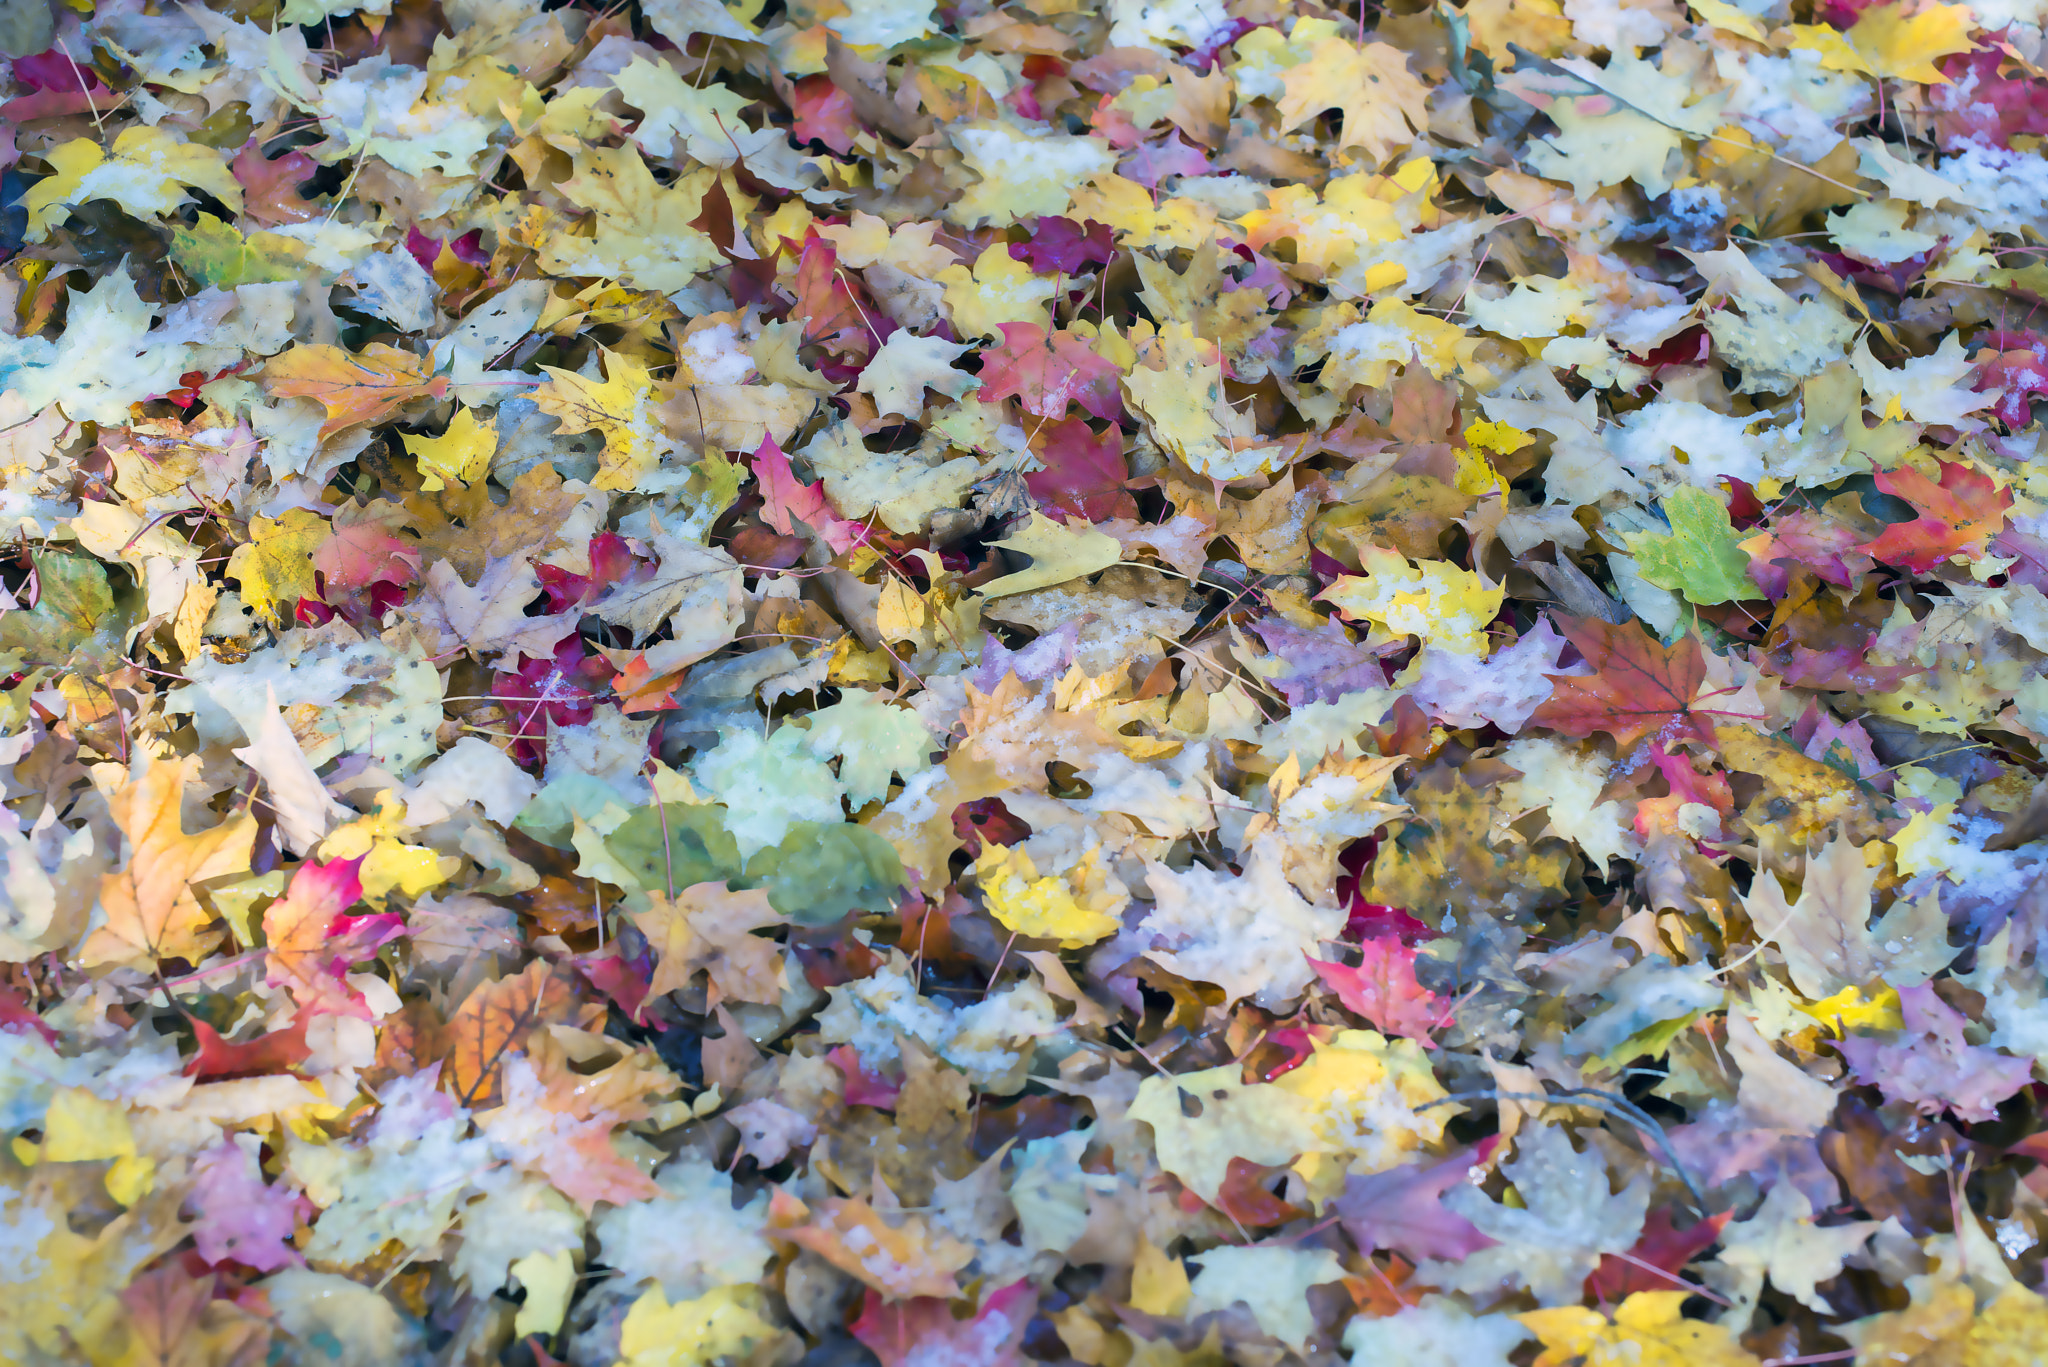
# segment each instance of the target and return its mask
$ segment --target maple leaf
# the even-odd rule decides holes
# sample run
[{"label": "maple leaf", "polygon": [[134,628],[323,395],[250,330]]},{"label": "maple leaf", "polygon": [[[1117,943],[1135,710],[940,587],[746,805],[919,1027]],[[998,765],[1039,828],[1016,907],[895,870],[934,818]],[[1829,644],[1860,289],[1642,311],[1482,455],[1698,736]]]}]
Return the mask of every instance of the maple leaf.
[{"label": "maple leaf", "polygon": [[1468,1220],[1441,1205],[1442,1194],[1472,1181],[1487,1153],[1482,1151],[1454,1154],[1434,1164],[1392,1167],[1380,1173],[1348,1176],[1343,1194],[1333,1203],[1348,1232],[1363,1252],[1391,1248],[1412,1259],[1457,1259],[1495,1243]]},{"label": "maple leaf", "polygon": [[1278,102],[1284,128],[1296,128],[1327,109],[1339,109],[1342,114],[1341,148],[1360,148],[1375,161],[1383,160],[1393,148],[1406,144],[1413,136],[1411,129],[1426,128],[1428,88],[1409,71],[1405,52],[1381,42],[1356,45],[1339,38],[1325,38],[1315,44],[1305,60],[1284,74],[1285,94]]},{"label": "maple leaf", "polygon": [[1129,468],[1125,458],[1123,433],[1113,426],[1098,435],[1084,419],[1069,419],[1042,424],[1031,434],[1031,449],[1045,467],[1025,476],[1025,485],[1033,497],[1062,511],[1096,523],[1135,515],[1138,507],[1128,490]]},{"label": "maple leaf", "polygon": [[300,344],[270,360],[262,372],[271,392],[279,396],[310,399],[320,405],[326,414],[318,434],[324,438],[353,425],[385,421],[414,399],[445,397],[449,378],[432,374],[432,361],[384,343],[372,343],[357,354],[330,344]]},{"label": "maple leaf", "polygon": [[1562,1367],[1570,1362],[1639,1364],[1643,1367],[1756,1367],[1758,1359],[1742,1348],[1728,1327],[1680,1318],[1680,1305],[1690,1293],[1682,1290],[1636,1292],[1615,1309],[1612,1317],[1580,1307],[1556,1307],[1522,1314],[1516,1317],[1542,1340],[1544,1351],[1536,1360],[1538,1367]]},{"label": "maple leaf", "polygon": [[1042,418],[1063,418],[1075,403],[1101,420],[1115,422],[1124,415],[1119,367],[1096,350],[1091,340],[1068,330],[1050,332],[1040,323],[1029,321],[1001,322],[1002,345],[982,351],[981,396],[988,403],[1016,396],[1026,412]]},{"label": "maple leaf", "polygon": [[769,1003],[779,1000],[782,954],[775,942],[755,936],[750,932],[782,925],[785,919],[770,907],[765,891],[729,891],[725,883],[700,883],[678,891],[673,900],[662,894],[650,894],[652,905],[632,918],[657,955],[656,970],[647,990],[654,997],[687,987],[700,969],[709,975],[708,1005],[717,1006],[722,999]]},{"label": "maple leaf", "polygon": [[350,1011],[357,995],[340,979],[347,964],[329,958],[328,943],[338,917],[362,898],[362,884],[359,874],[361,858],[322,865],[310,861],[300,867],[283,895],[265,910],[263,924],[268,951],[267,976],[270,985],[287,987],[303,1011]]},{"label": "maple leaf", "polygon": [[1750,560],[1739,547],[1725,506],[1716,497],[1692,485],[1674,491],[1665,499],[1664,512],[1672,528],[1671,534],[1632,533],[1625,540],[1638,559],[1641,576],[1655,585],[1683,593],[1691,603],[1710,604],[1763,597],[1750,575]]},{"label": "maple leaf", "polygon": [[542,367],[549,379],[533,393],[535,407],[560,419],[564,433],[596,431],[604,437],[604,456],[593,485],[605,490],[631,490],[656,469],[668,444],[652,414],[652,389],[647,370],[628,356],[602,349],[606,379],[601,382],[556,367]]},{"label": "maple leaf", "polygon": [[448,1057],[447,1085],[465,1106],[496,1098],[508,1054],[524,1047],[528,1034],[548,1024],[568,1017],[575,1007],[576,991],[573,975],[538,959],[516,975],[477,986],[448,1021],[447,1032],[451,1045]]},{"label": "maple leaf", "polygon": [[1355,967],[1310,958],[1311,965],[1348,1011],[1363,1016],[1384,1033],[1428,1040],[1433,1032],[1451,1023],[1453,1006],[1416,982],[1414,966],[1417,951],[1392,937],[1368,939],[1361,943],[1362,961]]},{"label": "maple leaf", "polygon": [[956,1318],[948,1301],[931,1297],[886,1302],[873,1288],[867,1291],[860,1315],[848,1326],[849,1332],[879,1358],[883,1367],[910,1367],[934,1355],[946,1355],[974,1367],[1011,1367],[1020,1360],[1023,1340],[1037,1306],[1037,1294],[1028,1282],[1017,1282],[986,1293],[972,1316]]},{"label": "maple leaf", "polygon": [[1923,575],[1954,554],[1981,555],[1985,542],[2000,531],[2013,501],[2012,491],[2001,487],[1993,477],[1966,464],[1942,462],[1938,483],[1913,467],[1876,471],[1874,478],[1880,490],[1909,502],[1921,515],[1909,523],[1892,523],[1878,538],[1854,548],[1884,563],[1897,565]]},{"label": "maple leaf", "polygon": [[143,763],[131,770],[127,782],[108,797],[106,806],[127,843],[125,866],[101,879],[100,900],[107,921],[88,938],[81,952],[83,963],[144,965],[156,960],[184,959],[196,963],[226,935],[200,901],[192,884],[247,870],[256,834],[256,820],[245,810],[196,835],[185,834],[181,806],[184,789],[197,778],[197,758]]},{"label": "maple leaf", "polygon": [[1617,625],[1595,619],[1557,618],[1558,628],[1595,671],[1584,677],[1552,675],[1553,695],[1534,710],[1530,723],[1581,739],[1601,731],[1612,736],[1623,750],[1633,750],[1652,737],[1665,744],[1689,737],[1713,745],[1712,727],[1694,708],[1707,672],[1698,639],[1689,635],[1670,646],[1660,645],[1638,621]]},{"label": "maple leaf", "polygon": [[2031,1081],[2032,1060],[2002,1055],[1992,1048],[1966,1043],[1963,1031],[1965,1018],[1942,1000],[1928,983],[1898,992],[1907,1040],[1883,1042],[1860,1035],[1842,1040],[1839,1047],[1862,1083],[1878,1083],[1888,1098],[1910,1103],[1929,1116],[1951,1109],[1964,1120],[1987,1121],[1997,1116],[1998,1104]]}]

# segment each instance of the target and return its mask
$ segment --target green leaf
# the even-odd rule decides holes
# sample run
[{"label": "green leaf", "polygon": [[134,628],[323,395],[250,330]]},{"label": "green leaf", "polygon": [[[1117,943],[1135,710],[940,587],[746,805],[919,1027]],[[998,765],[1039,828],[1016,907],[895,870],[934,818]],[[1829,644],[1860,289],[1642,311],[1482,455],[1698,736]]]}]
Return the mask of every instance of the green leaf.
[{"label": "green leaf", "polygon": [[895,848],[882,836],[860,825],[798,822],[778,846],[758,852],[747,864],[748,886],[764,887],[774,910],[804,925],[827,925],[856,910],[884,910],[894,904],[905,877]]},{"label": "green leaf", "polygon": [[637,879],[640,891],[665,891],[670,887],[679,890],[698,883],[736,878],[744,867],[736,843],[726,829],[726,808],[715,804],[669,803],[662,807],[647,807],[634,812],[604,839],[612,858]]},{"label": "green leaf", "polygon": [[1624,538],[1637,559],[1640,576],[1651,584],[1682,594],[1694,604],[1710,604],[1765,597],[1748,575],[1748,557],[1740,548],[1726,508],[1715,495],[1688,485],[1673,492],[1665,500],[1664,511],[1672,530],[1670,534],[1634,533]]},{"label": "green leaf", "polygon": [[305,248],[279,235],[260,232],[246,239],[234,226],[203,212],[191,229],[179,225],[173,231],[172,257],[182,270],[207,285],[229,288],[239,285],[297,280],[305,270]]},{"label": "green leaf", "polygon": [[37,576],[38,598],[33,608],[0,613],[0,651],[10,652],[25,662],[92,668],[119,654],[129,615],[118,611],[116,599],[105,567],[90,558],[44,550],[31,553]]},{"label": "green leaf", "polygon": [[839,778],[855,811],[887,795],[892,773],[907,778],[928,768],[934,741],[915,712],[887,704],[871,691],[848,689],[840,701],[811,715],[805,739],[806,747],[816,758],[840,758]]}]

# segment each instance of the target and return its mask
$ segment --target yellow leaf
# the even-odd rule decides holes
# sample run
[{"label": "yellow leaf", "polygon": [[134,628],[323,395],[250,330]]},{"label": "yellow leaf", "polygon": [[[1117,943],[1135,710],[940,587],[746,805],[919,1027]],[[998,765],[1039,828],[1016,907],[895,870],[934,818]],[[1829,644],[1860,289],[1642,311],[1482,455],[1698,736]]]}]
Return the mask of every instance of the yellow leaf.
[{"label": "yellow leaf", "polygon": [[1213,1204],[1219,1196],[1232,1159],[1241,1157],[1262,1167],[1290,1162],[1325,1146],[1316,1129],[1317,1111],[1294,1091],[1269,1084],[1243,1084],[1236,1064],[1189,1073],[1145,1078],[1127,1115],[1151,1127],[1159,1165],[1201,1199]]},{"label": "yellow leaf", "polygon": [[1259,442],[1250,414],[1231,407],[1224,393],[1220,351],[1214,343],[1195,336],[1186,323],[1168,323],[1148,349],[1147,361],[1163,361],[1163,366],[1141,365],[1125,376],[1125,385],[1133,406],[1141,413],[1155,442],[1198,474],[1219,482],[1244,478],[1268,468],[1268,458],[1281,447]]},{"label": "yellow leaf", "polygon": [[1130,1306],[1147,1314],[1165,1318],[1178,1318],[1183,1314],[1191,1297],[1191,1283],[1182,1260],[1170,1257],[1148,1239],[1140,1238],[1133,1266]]},{"label": "yellow leaf", "polygon": [[1311,1059],[1276,1080],[1274,1086],[1299,1097],[1310,1107],[1311,1123],[1325,1151],[1305,1153],[1295,1164],[1319,1199],[1341,1192],[1346,1172],[1373,1173],[1397,1166],[1416,1151],[1437,1141],[1457,1108],[1446,1105],[1417,1110],[1447,1096],[1417,1041],[1387,1038],[1374,1031],[1345,1030],[1326,1042],[1318,1041]]},{"label": "yellow leaf", "polygon": [[525,1290],[526,1298],[515,1316],[514,1333],[519,1337],[534,1334],[551,1337],[560,1326],[576,1282],[575,1259],[568,1250],[557,1250],[551,1253],[534,1253],[513,1262],[509,1270]]},{"label": "yellow leaf", "polygon": [[1755,1367],[1758,1359],[1741,1347],[1728,1328],[1703,1321],[1681,1319],[1679,1310],[1689,1293],[1682,1291],[1656,1291],[1631,1294],[1616,1310],[1613,1319],[1577,1305],[1528,1312],[1516,1317],[1543,1341],[1545,1351],[1536,1359],[1535,1367],[1561,1367],[1576,1362],[1586,1367]]},{"label": "yellow leaf", "polygon": [[319,433],[323,439],[350,426],[389,419],[407,402],[424,397],[440,398],[447,392],[448,377],[432,375],[433,361],[382,343],[371,343],[358,354],[327,344],[302,344],[273,358],[263,370],[269,393],[279,396],[308,398],[320,404],[327,414]]},{"label": "yellow leaf", "polygon": [[1031,556],[1030,567],[1001,577],[981,587],[985,598],[1009,596],[1058,585],[1105,569],[1122,559],[1122,544],[1079,519],[1070,519],[1064,526],[1034,509],[1027,526],[1013,537],[994,543],[1006,550]]},{"label": "yellow leaf", "polygon": [[600,383],[564,369],[542,366],[550,378],[532,395],[539,410],[560,419],[562,433],[598,432],[604,436],[605,448],[593,486],[602,490],[633,490],[644,477],[657,471],[661,454],[673,448],[658,424],[647,370],[631,358],[601,347],[607,379]]},{"label": "yellow leaf", "polygon": [[1504,597],[1504,586],[1489,585],[1481,575],[1440,560],[1413,565],[1396,551],[1370,545],[1359,548],[1364,575],[1339,577],[1320,597],[1335,604],[1346,617],[1368,621],[1393,635],[1416,635],[1431,645],[1462,655],[1483,656],[1487,651],[1486,629],[1499,613]]},{"label": "yellow leaf", "polygon": [[475,410],[465,407],[458,410],[440,436],[405,434],[403,439],[407,450],[419,464],[423,477],[422,488],[429,493],[445,488],[444,480],[452,480],[467,486],[487,476],[498,445],[495,413],[488,421],[479,421]]},{"label": "yellow leaf", "polygon": [[76,1087],[66,1087],[55,1090],[43,1122],[44,1136],[38,1157],[44,1162],[93,1162],[128,1157],[137,1151],[125,1106]]},{"label": "yellow leaf", "polygon": [[292,508],[275,520],[259,515],[252,516],[249,523],[250,541],[234,550],[225,572],[240,583],[242,602],[275,624],[289,618],[300,599],[318,597],[312,556],[333,535],[329,523],[311,509]]},{"label": "yellow leaf", "polygon": [[1055,939],[1063,950],[1090,945],[1120,930],[1123,923],[1117,913],[1129,898],[1109,893],[1092,849],[1068,874],[1039,877],[1032,859],[1022,849],[989,844],[976,866],[988,911],[1006,928],[1028,938]]},{"label": "yellow leaf", "polygon": [[67,216],[62,210],[95,199],[111,199],[137,218],[169,214],[187,201],[184,186],[200,187],[238,213],[243,207],[242,190],[219,149],[179,141],[163,128],[143,125],[125,129],[105,151],[91,137],[68,141],[44,153],[53,173],[34,184],[20,202],[28,214],[27,239],[39,243]]},{"label": "yellow leaf", "polygon": [[1968,36],[1975,25],[1974,13],[1968,5],[1932,5],[1907,18],[1907,5],[1901,3],[1865,10],[1853,27],[1844,33],[1826,25],[1793,25],[1791,47],[1819,52],[1822,66],[1831,70],[1905,79],[1928,85],[1950,83],[1933,63],[1940,57],[1974,50],[1976,46]]},{"label": "yellow leaf", "polygon": [[1725,0],[1688,0],[1689,7],[1709,25],[1761,43],[1767,36],[1756,18]]},{"label": "yellow leaf", "polygon": [[1893,987],[1881,984],[1875,994],[1865,998],[1861,989],[1852,984],[1821,1000],[1795,1004],[1799,1011],[1830,1027],[1839,1038],[1850,1029],[1893,1030],[1903,1027],[1903,1019],[1899,994]]},{"label": "yellow leaf", "polygon": [[1047,304],[1057,288],[1056,278],[1036,275],[1028,264],[1012,259],[1006,241],[998,240],[983,250],[971,270],[958,263],[940,271],[934,279],[944,287],[944,301],[953,318],[956,334],[963,338],[1000,337],[1003,322],[1030,322],[1045,326],[1049,320]]},{"label": "yellow leaf", "polygon": [[1296,129],[1332,107],[1343,111],[1340,149],[1361,148],[1376,162],[1384,160],[1391,151],[1412,141],[1413,131],[1428,127],[1428,89],[1408,68],[1406,54],[1391,45],[1374,42],[1361,47],[1334,36],[1315,43],[1306,61],[1285,72],[1285,94],[1278,100],[1283,129]]},{"label": "yellow leaf", "polygon": [[718,1286],[699,1298],[670,1305],[659,1287],[651,1289],[632,1304],[620,1330],[621,1367],[707,1367],[716,1361],[741,1359],[778,1332],[762,1315],[762,1292],[754,1286]]}]

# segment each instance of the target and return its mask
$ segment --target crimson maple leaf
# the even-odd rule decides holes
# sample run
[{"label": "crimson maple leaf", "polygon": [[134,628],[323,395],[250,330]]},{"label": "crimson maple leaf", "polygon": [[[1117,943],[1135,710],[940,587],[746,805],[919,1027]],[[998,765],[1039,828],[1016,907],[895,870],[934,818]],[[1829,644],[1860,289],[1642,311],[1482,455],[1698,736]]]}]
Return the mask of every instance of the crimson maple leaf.
[{"label": "crimson maple leaf", "polygon": [[1048,423],[1033,434],[1032,451],[1046,467],[1025,477],[1026,488],[1035,499],[1093,522],[1137,517],[1136,501],[1126,488],[1130,473],[1123,449],[1123,433],[1114,426],[1098,435],[1083,418]]},{"label": "crimson maple leaf", "polygon": [[1607,1253],[1585,1283],[1586,1295],[1616,1303],[1637,1292],[1675,1291],[1688,1285],[1679,1272],[1714,1243],[1735,1212],[1725,1211],[1695,1222],[1683,1230],[1675,1229],[1670,1208],[1660,1208],[1650,1213],[1637,1243],[1626,1258]]},{"label": "crimson maple leaf", "polygon": [[1556,626],[1596,671],[1591,676],[1549,676],[1555,692],[1532,713],[1531,723],[1580,739],[1606,731],[1625,752],[1653,734],[1667,743],[1689,736],[1713,745],[1712,727],[1693,710],[1705,677],[1705,660],[1697,639],[1689,634],[1670,647],[1661,644],[1636,620],[1617,625],[1596,619],[1557,618]]},{"label": "crimson maple leaf", "polygon": [[995,402],[1015,395],[1026,411],[1038,417],[1063,418],[1071,403],[1106,421],[1118,421],[1124,413],[1119,371],[1114,363],[1097,353],[1089,339],[1069,331],[1048,332],[1042,325],[1028,322],[1002,322],[1003,345],[982,352],[982,401]]},{"label": "crimson maple leaf", "polygon": [[1914,468],[1875,472],[1874,478],[1879,490],[1908,501],[1921,515],[1912,522],[1891,524],[1877,539],[1855,548],[1881,561],[1924,575],[1959,551],[1978,549],[2001,529],[2013,499],[2010,491],[1999,487],[1992,477],[1964,463],[1942,463],[1939,483]]},{"label": "crimson maple leaf", "polygon": [[1414,968],[1417,951],[1391,936],[1365,940],[1360,946],[1364,958],[1357,968],[1311,958],[1309,962],[1325,983],[1336,992],[1343,1007],[1371,1021],[1381,1032],[1429,1041],[1431,1032],[1452,1022],[1452,1004],[1419,984]]}]

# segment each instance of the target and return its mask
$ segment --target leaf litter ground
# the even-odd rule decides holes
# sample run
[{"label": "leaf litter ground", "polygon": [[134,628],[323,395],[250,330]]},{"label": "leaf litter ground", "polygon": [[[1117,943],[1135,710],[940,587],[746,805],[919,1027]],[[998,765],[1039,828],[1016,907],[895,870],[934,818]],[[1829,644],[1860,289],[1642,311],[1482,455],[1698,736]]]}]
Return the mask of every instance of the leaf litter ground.
[{"label": "leaf litter ground", "polygon": [[2048,908],[2048,488],[2033,400],[2048,390],[2048,47],[2039,0],[1487,0],[1332,9],[1280,0],[733,0],[552,5],[511,0],[4,0],[0,211],[0,474],[10,546],[1,574],[0,1362],[12,1364],[970,1364],[2020,1364],[2043,1360]]}]

